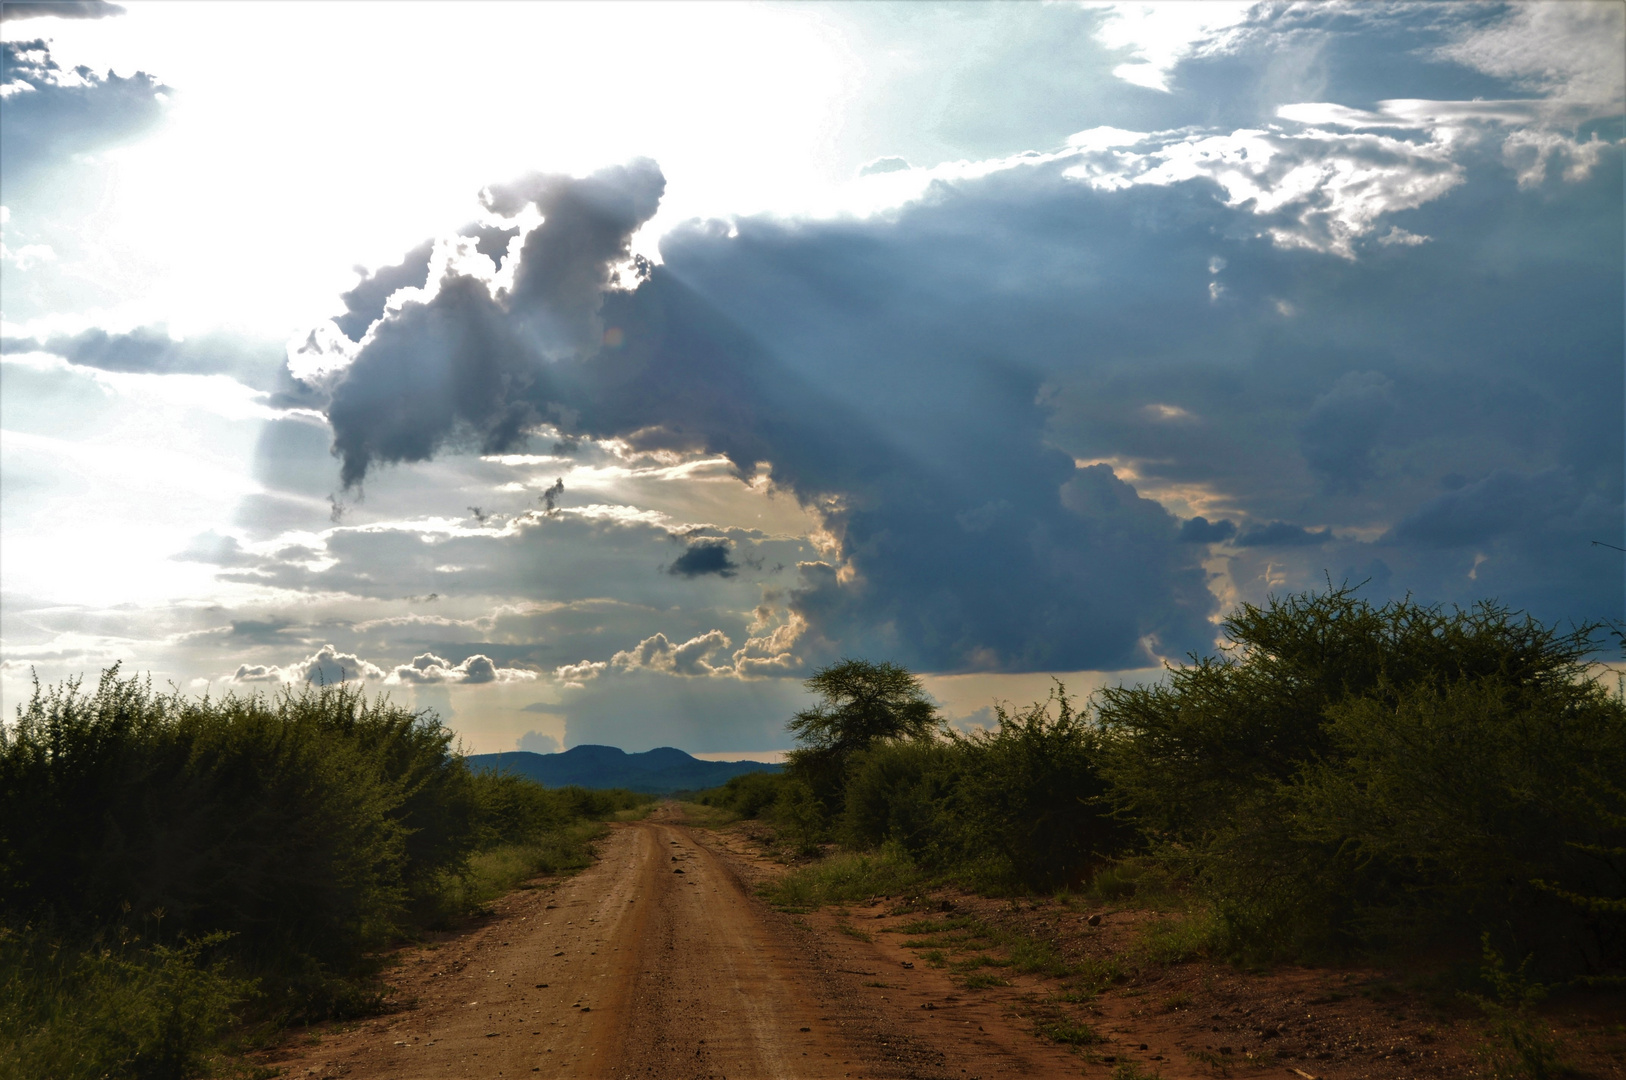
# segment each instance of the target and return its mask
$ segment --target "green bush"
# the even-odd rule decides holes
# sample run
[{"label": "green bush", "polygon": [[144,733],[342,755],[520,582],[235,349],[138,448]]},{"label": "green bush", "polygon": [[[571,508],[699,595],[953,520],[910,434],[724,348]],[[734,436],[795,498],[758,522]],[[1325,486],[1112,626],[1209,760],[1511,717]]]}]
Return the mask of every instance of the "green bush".
[{"label": "green bush", "polygon": [[253,992],[252,983],[231,976],[220,948],[226,935],[214,935],[169,946],[150,946],[131,939],[92,942],[78,949],[49,933],[31,927],[19,931],[0,930],[0,1080],[101,1080],[110,1076],[135,1080],[181,1080],[204,1073],[219,1037],[233,1021],[233,1009]]},{"label": "green bush", "polygon": [[753,772],[730,778],[724,785],[699,793],[694,800],[703,805],[723,809],[743,819],[759,819],[777,801],[784,781],[784,773]]},{"label": "green bush", "polygon": [[1133,840],[1132,830],[1115,816],[1107,799],[1108,785],[1100,770],[1101,730],[1073,706],[1059,681],[1050,698],[1015,714],[996,704],[997,729],[955,737],[962,777],[953,802],[960,824],[961,845],[973,854],[980,849],[997,858],[1015,883],[1028,888],[1045,889],[1084,882],[1096,867],[1123,851]]},{"label": "green bush", "polygon": [[913,741],[881,744],[855,756],[845,787],[845,806],[841,821],[841,834],[848,846],[867,851],[894,842],[927,865],[941,867],[958,863],[963,850],[963,825],[954,812],[955,793],[963,779],[965,756],[960,748],[946,742]]},{"label": "green bush", "polygon": [[461,870],[477,837],[477,809],[468,772],[449,748],[451,734],[432,716],[419,716],[344,688],[315,689],[274,699],[228,697],[211,702],[161,695],[113,668],[88,695],[75,682],[35,692],[13,728],[0,735],[0,921],[13,926],[45,918],[70,931],[114,924],[124,911],[163,911],[165,932],[188,937],[229,930],[235,956],[288,991],[281,1007],[302,1012],[327,1010],[328,976],[362,974],[369,954],[402,928],[412,907]]},{"label": "green bush", "polygon": [[1609,973],[1625,966],[1626,803],[1617,778],[1626,774],[1626,708],[1585,674],[1592,643],[1588,627],[1564,634],[1491,603],[1449,612],[1403,600],[1377,607],[1337,589],[1242,608],[1226,622],[1227,654],[1172,670],[1167,685],[1106,690],[1102,693],[1103,765],[1119,806],[1142,826],[1168,865],[1190,876],[1213,900],[1234,942],[1274,953],[1401,945],[1420,940],[1471,947],[1483,931],[1548,974]]},{"label": "green bush", "polygon": [[[20,1076],[168,1077],[194,1074],[237,1009],[251,1002],[256,1015],[274,1022],[353,1014],[377,1007],[377,952],[394,940],[478,906],[526,877],[586,866],[599,820],[651,801],[625,791],[551,790],[513,776],[471,775],[440,721],[342,687],[203,701],[152,692],[149,683],[120,677],[116,666],[87,694],[77,681],[35,690],[14,726],[0,728],[0,1070],[22,1061]],[[131,918],[143,927],[144,944],[121,930]]]},{"label": "green bush", "polygon": [[1045,890],[1086,880],[1094,868],[1132,842],[1133,831],[1115,816],[1105,797],[1108,789],[1098,767],[1101,734],[1058,685],[1049,699],[1015,713],[996,704],[997,729],[965,735],[950,731],[942,741],[917,740],[882,743],[851,757],[840,833],[851,847],[872,849],[888,842],[898,843],[925,867],[989,885]]}]

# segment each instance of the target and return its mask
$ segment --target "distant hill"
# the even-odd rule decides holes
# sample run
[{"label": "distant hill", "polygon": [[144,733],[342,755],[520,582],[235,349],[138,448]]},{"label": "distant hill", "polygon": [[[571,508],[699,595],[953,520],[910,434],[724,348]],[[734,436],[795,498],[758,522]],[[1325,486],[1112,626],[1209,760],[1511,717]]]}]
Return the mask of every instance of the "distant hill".
[{"label": "distant hill", "polygon": [[614,747],[595,745],[579,745],[560,753],[544,754],[522,751],[469,755],[465,760],[474,771],[509,771],[551,787],[575,785],[591,788],[625,788],[633,791],[657,794],[719,786],[734,776],[757,771],[778,772],[783,766],[753,761],[723,762],[703,761],[670,746],[633,754]]}]

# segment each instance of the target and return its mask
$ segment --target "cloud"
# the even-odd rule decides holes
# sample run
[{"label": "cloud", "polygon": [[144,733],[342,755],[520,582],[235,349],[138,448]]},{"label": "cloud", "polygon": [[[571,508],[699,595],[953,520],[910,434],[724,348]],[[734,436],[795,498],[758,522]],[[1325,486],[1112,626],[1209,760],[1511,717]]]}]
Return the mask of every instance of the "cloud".
[{"label": "cloud", "polygon": [[600,676],[609,667],[606,662],[585,661],[561,666],[555,669],[555,678],[564,685],[578,687]]},{"label": "cloud", "polygon": [[404,684],[463,683],[474,684],[535,680],[537,676],[535,672],[522,669],[500,667],[489,657],[482,654],[473,654],[456,664],[431,652],[415,656],[410,663],[398,666],[389,675],[389,682]]},{"label": "cloud", "polygon": [[1523,532],[1575,516],[1587,500],[1568,471],[1560,469],[1526,472],[1498,469],[1476,481],[1437,496],[1400,520],[1393,529],[1394,540],[1436,547],[1460,547],[1484,544],[1508,533]]},{"label": "cloud", "polygon": [[581,179],[539,174],[485,191],[487,209],[509,217],[533,206],[545,219],[525,237],[509,289],[475,277],[448,271],[426,301],[408,301],[397,314],[374,323],[370,337],[338,379],[328,411],[346,486],[358,484],[375,463],[424,461],[457,434],[491,454],[519,444],[526,430],[547,418],[555,377],[547,361],[572,359],[603,340],[599,311],[618,264],[629,259],[630,235],[654,213],[666,181],[652,161],[638,161]]},{"label": "cloud", "polygon": [[225,567],[240,567],[259,566],[263,559],[244,550],[236,537],[217,533],[210,529],[192,538],[187,547],[170,558],[179,561],[196,562]]},{"label": "cloud", "polygon": [[[622,440],[636,451],[725,455],[742,477],[771,462],[773,484],[819,512],[840,545],[843,570],[833,578],[808,577],[786,604],[808,629],[797,655],[806,660],[864,646],[931,668],[1142,662],[1149,633],[1184,644],[1205,633],[1208,599],[1199,566],[1177,545],[1175,520],[1121,485],[1110,499],[1064,505],[1063,492],[1077,471],[1068,457],[1042,445],[1038,377],[987,359],[975,337],[948,346],[936,408],[902,426],[885,412],[886,393],[867,402],[838,399],[732,323],[671,273],[658,268],[631,287],[611,287],[612,259],[624,257],[626,239],[659,194],[658,169],[610,170],[533,197],[530,187],[490,189],[486,200],[494,213],[514,213],[530,198],[553,199],[551,221],[565,234],[576,214],[597,243],[556,250],[537,239],[546,224],[523,239],[510,291],[467,275],[444,274],[433,298],[387,314],[368,331],[367,343],[339,376],[328,413],[346,482],[357,483],[381,462],[424,460],[454,442],[492,452],[516,445],[544,419],[568,435]],[[670,236],[662,249],[669,265],[703,263],[733,248],[775,260],[823,249],[838,260],[857,253],[841,238],[762,221],[739,224],[751,239],[738,245],[701,227]],[[677,574],[725,579],[732,560],[715,547],[679,557]],[[963,485],[941,471],[947,460],[1001,497],[967,500]],[[1100,574],[1070,554],[1080,543],[1123,572]],[[962,418],[983,435],[952,449],[942,439]],[[615,341],[578,329],[589,315],[619,332]],[[751,662],[782,667],[791,662],[781,649]],[[1127,603],[1143,614],[1102,617],[1101,609]],[[1014,571],[997,582],[979,568],[996,562]],[[935,336],[903,347],[942,351]],[[1175,570],[1176,588],[1146,566]],[[861,304],[846,323],[861,326],[869,315]],[[537,269],[548,259],[566,259],[565,270]],[[1119,519],[1105,530],[1089,519],[1098,514]],[[605,203],[616,209],[606,224],[594,216]],[[783,280],[779,270],[764,266],[762,282]],[[939,584],[949,578],[961,583],[951,598]],[[1091,475],[1072,487],[1100,487]],[[799,325],[818,305],[793,316]]]},{"label": "cloud", "polygon": [[1239,547],[1288,547],[1317,546],[1327,543],[1333,539],[1331,528],[1313,530],[1281,521],[1273,521],[1265,524],[1249,528],[1236,538],[1235,545]]},{"label": "cloud", "polygon": [[1380,372],[1345,372],[1327,393],[1317,398],[1304,421],[1300,436],[1300,447],[1310,468],[1320,474],[1331,489],[1353,492],[1374,475],[1373,457],[1396,410],[1393,381]]},{"label": "cloud", "polygon": [[331,686],[353,681],[375,681],[384,679],[385,673],[381,668],[350,653],[339,652],[332,644],[326,644],[311,656],[284,667],[273,665],[241,665],[231,677],[232,681],[240,683],[301,683]]},{"label": "cloud", "polygon": [[1258,5],[1252,0],[1207,0],[1203,3],[1170,4],[1117,0],[1113,2],[1085,5],[1102,11],[1105,15],[1096,31],[1096,39],[1109,48],[1128,51],[1131,60],[1114,67],[1113,74],[1126,82],[1166,93],[1170,91],[1169,76],[1178,63],[1188,57],[1224,44],[1228,31],[1247,20],[1250,10]]},{"label": "cloud", "polygon": [[911,168],[910,163],[902,157],[890,156],[875,159],[860,168],[859,175],[864,176],[882,174],[890,172],[905,171]]},{"label": "cloud", "polygon": [[635,648],[616,653],[610,660],[611,669],[625,671],[642,669],[684,676],[707,676],[732,673],[732,665],[712,665],[707,658],[731,648],[732,642],[722,631],[714,629],[678,644],[672,642],[661,632],[642,640]]},{"label": "cloud", "polygon": [[1237,531],[1235,523],[1229,520],[1222,519],[1211,522],[1203,516],[1196,516],[1182,523],[1179,533],[1179,540],[1183,543],[1215,543],[1222,542],[1234,536]]},{"label": "cloud", "polygon": [[126,9],[119,5],[101,0],[7,0],[0,8],[0,21],[7,22],[40,17],[51,17],[71,19],[91,19],[117,16],[125,14]]},{"label": "cloud", "polygon": [[[1619,149],[1603,149],[1595,170],[1542,202],[1516,190],[1497,139],[1482,136],[1537,124],[1536,103],[1377,98],[1334,109],[1265,104],[1249,127],[1090,130],[1062,149],[943,178],[911,203],[870,219],[694,221],[665,235],[661,267],[631,269],[621,241],[658,196],[652,172],[558,182],[560,192],[607,186],[631,206],[589,258],[545,253],[531,230],[499,273],[482,260],[435,262],[423,298],[394,305],[374,322],[356,359],[337,373],[330,418],[349,481],[388,486],[387,463],[435,460],[449,478],[458,448],[532,454],[555,442],[600,440],[679,461],[724,456],[736,474],[796,500],[820,521],[780,602],[783,626],[798,621],[794,647],[746,654],[779,666],[860,651],[935,671],[1113,667],[1207,645],[1214,608],[1258,585],[1226,577],[1211,586],[1202,543],[1223,542],[1241,574],[1260,560],[1302,575],[1311,559],[1370,560],[1338,537],[1375,537],[1434,495],[1441,474],[1557,464],[1594,472],[1601,490],[1618,467],[1582,444],[1614,445],[1606,393],[1578,396],[1564,387],[1619,379],[1602,359],[1617,328],[1618,247],[1608,198]],[[435,549],[389,538],[416,595],[443,566],[473,583],[473,540],[450,539]],[[1397,588],[1459,589],[1446,565],[1384,550]],[[599,646],[545,659],[583,685],[607,673],[611,649]],[[715,629],[737,642],[770,635],[712,618],[680,628],[661,622],[669,647]],[[551,257],[577,268],[593,287],[522,291]],[[737,574],[663,575],[695,591],[756,585],[736,548]],[[362,540],[352,535],[330,581],[375,590],[358,572]],[[524,192],[491,189],[492,214],[536,210]],[[561,197],[553,222],[590,216],[590,199]],[[623,571],[614,588],[642,600],[655,586]],[[557,466],[522,478],[532,500]]]},{"label": "cloud", "polygon": [[1303,247],[1353,258],[1357,241],[1374,234],[1385,215],[1417,208],[1442,197],[1464,182],[1464,169],[1453,157],[1453,147],[1445,135],[1425,143],[1374,133],[1246,128],[1218,134],[1183,131],[1144,136],[1138,150],[1094,149],[1082,153],[1083,160],[1067,169],[1068,177],[1108,190],[1146,184],[1163,186],[1201,179],[1219,186],[1227,205],[1262,219],[1267,233],[1279,247]]},{"label": "cloud", "polygon": [[[65,72],[51,57],[46,40],[0,42],[0,161],[0,181],[17,187],[33,180],[42,169],[65,162],[72,154],[95,151],[133,138],[152,128],[161,118],[170,89],[143,71],[127,77],[108,72],[102,76],[83,66]],[[8,15],[20,5],[5,4]],[[8,193],[8,201],[15,205],[16,194]]]},{"label": "cloud", "polygon": [[525,733],[518,738],[516,748],[520,751],[542,754],[551,754],[560,752],[563,748],[559,739],[551,735],[532,730]]},{"label": "cloud", "polygon": [[1588,3],[1508,4],[1503,19],[1487,24],[1471,21],[1453,41],[1437,49],[1439,55],[1496,76],[1512,79],[1526,88],[1561,102],[1617,111],[1626,95],[1626,77],[1619,59],[1626,44],[1626,13],[1618,3]]},{"label": "cloud", "polygon": [[[744,644],[734,651],[731,637],[716,628],[677,644],[661,632],[642,639],[635,647],[615,653],[608,662],[584,661],[555,669],[555,678],[564,685],[579,688],[607,673],[623,678],[632,673],[653,672],[682,677],[724,677],[744,680],[801,673],[802,661],[793,653],[808,625],[799,613],[766,600],[757,609]],[[776,592],[773,599],[783,599]]]},{"label": "cloud", "polygon": [[281,351],[226,333],[214,333],[187,339],[175,339],[163,327],[140,327],[125,333],[112,333],[95,327],[73,335],[56,335],[42,339],[9,337],[2,340],[5,353],[45,352],[75,364],[107,371],[150,374],[230,375],[251,386],[266,389],[276,385],[284,359]]},{"label": "cloud", "polygon": [[727,578],[735,575],[739,567],[730,557],[730,546],[725,542],[710,541],[693,544],[671,564],[667,573],[692,578],[707,575],[715,575]]},{"label": "cloud", "polygon": [[334,319],[334,323],[349,340],[359,342],[368,328],[383,315],[387,301],[401,289],[422,289],[426,286],[430,268],[430,260],[434,246],[432,241],[427,241],[407,253],[399,263],[382,267],[370,273],[359,267],[362,279],[355,287],[339,296],[346,309],[345,314]]}]

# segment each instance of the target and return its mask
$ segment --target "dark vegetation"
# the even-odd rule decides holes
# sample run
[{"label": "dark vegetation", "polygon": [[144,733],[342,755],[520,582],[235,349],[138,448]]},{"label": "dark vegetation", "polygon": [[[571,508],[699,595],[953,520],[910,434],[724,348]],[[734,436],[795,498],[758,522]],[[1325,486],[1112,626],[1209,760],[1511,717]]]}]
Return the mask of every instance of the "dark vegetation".
[{"label": "dark vegetation", "polygon": [[209,701],[161,694],[113,669],[88,694],[75,682],[36,691],[13,728],[0,728],[0,1077],[186,1077],[236,1060],[219,1054],[222,1036],[247,1037],[282,1025],[367,1012],[380,1003],[380,952],[392,942],[453,923],[525,877],[586,866],[596,821],[649,800],[623,791],[549,790],[516,776],[470,772],[440,721],[343,688]]},{"label": "dark vegetation", "polygon": [[905,893],[935,879],[1008,894],[1073,888],[1118,901],[1144,891],[1177,892],[1197,907],[1172,955],[1215,948],[1249,960],[1409,955],[1482,972],[1481,988],[1495,989],[1502,958],[1531,982],[1621,985],[1626,975],[1626,705],[1587,672],[1596,627],[1560,632],[1491,603],[1450,611],[1405,600],[1374,606],[1346,588],[1245,605],[1226,620],[1223,654],[1174,668],[1162,684],[1108,689],[1081,708],[1058,683],[1049,700],[1016,710],[1000,706],[996,729],[965,735],[939,724],[917,681],[896,666],[849,660],[820,672],[807,684],[823,701],[790,722],[801,743],[783,774],[738,777],[699,801],[768,823],[805,855],[839,844],[839,852],[787,879],[774,899],[792,908]]}]

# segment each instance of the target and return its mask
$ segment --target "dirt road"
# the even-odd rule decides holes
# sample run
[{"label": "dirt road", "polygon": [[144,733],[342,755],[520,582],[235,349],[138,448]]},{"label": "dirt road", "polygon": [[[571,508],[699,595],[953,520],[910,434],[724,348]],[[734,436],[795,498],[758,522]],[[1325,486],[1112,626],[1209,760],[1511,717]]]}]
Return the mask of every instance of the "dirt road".
[{"label": "dirt road", "polygon": [[289,1077],[393,1078],[524,1077],[787,1078],[874,1077],[1079,1076],[1079,1059],[1001,1024],[997,1009],[947,999],[934,985],[910,994],[903,962],[859,941],[833,942],[802,920],[773,912],[749,893],[750,866],[709,834],[657,816],[614,827],[592,868],[554,888],[513,894],[488,924],[439,948],[414,950],[390,980],[416,999],[416,1006],[288,1050],[274,1062]]}]

